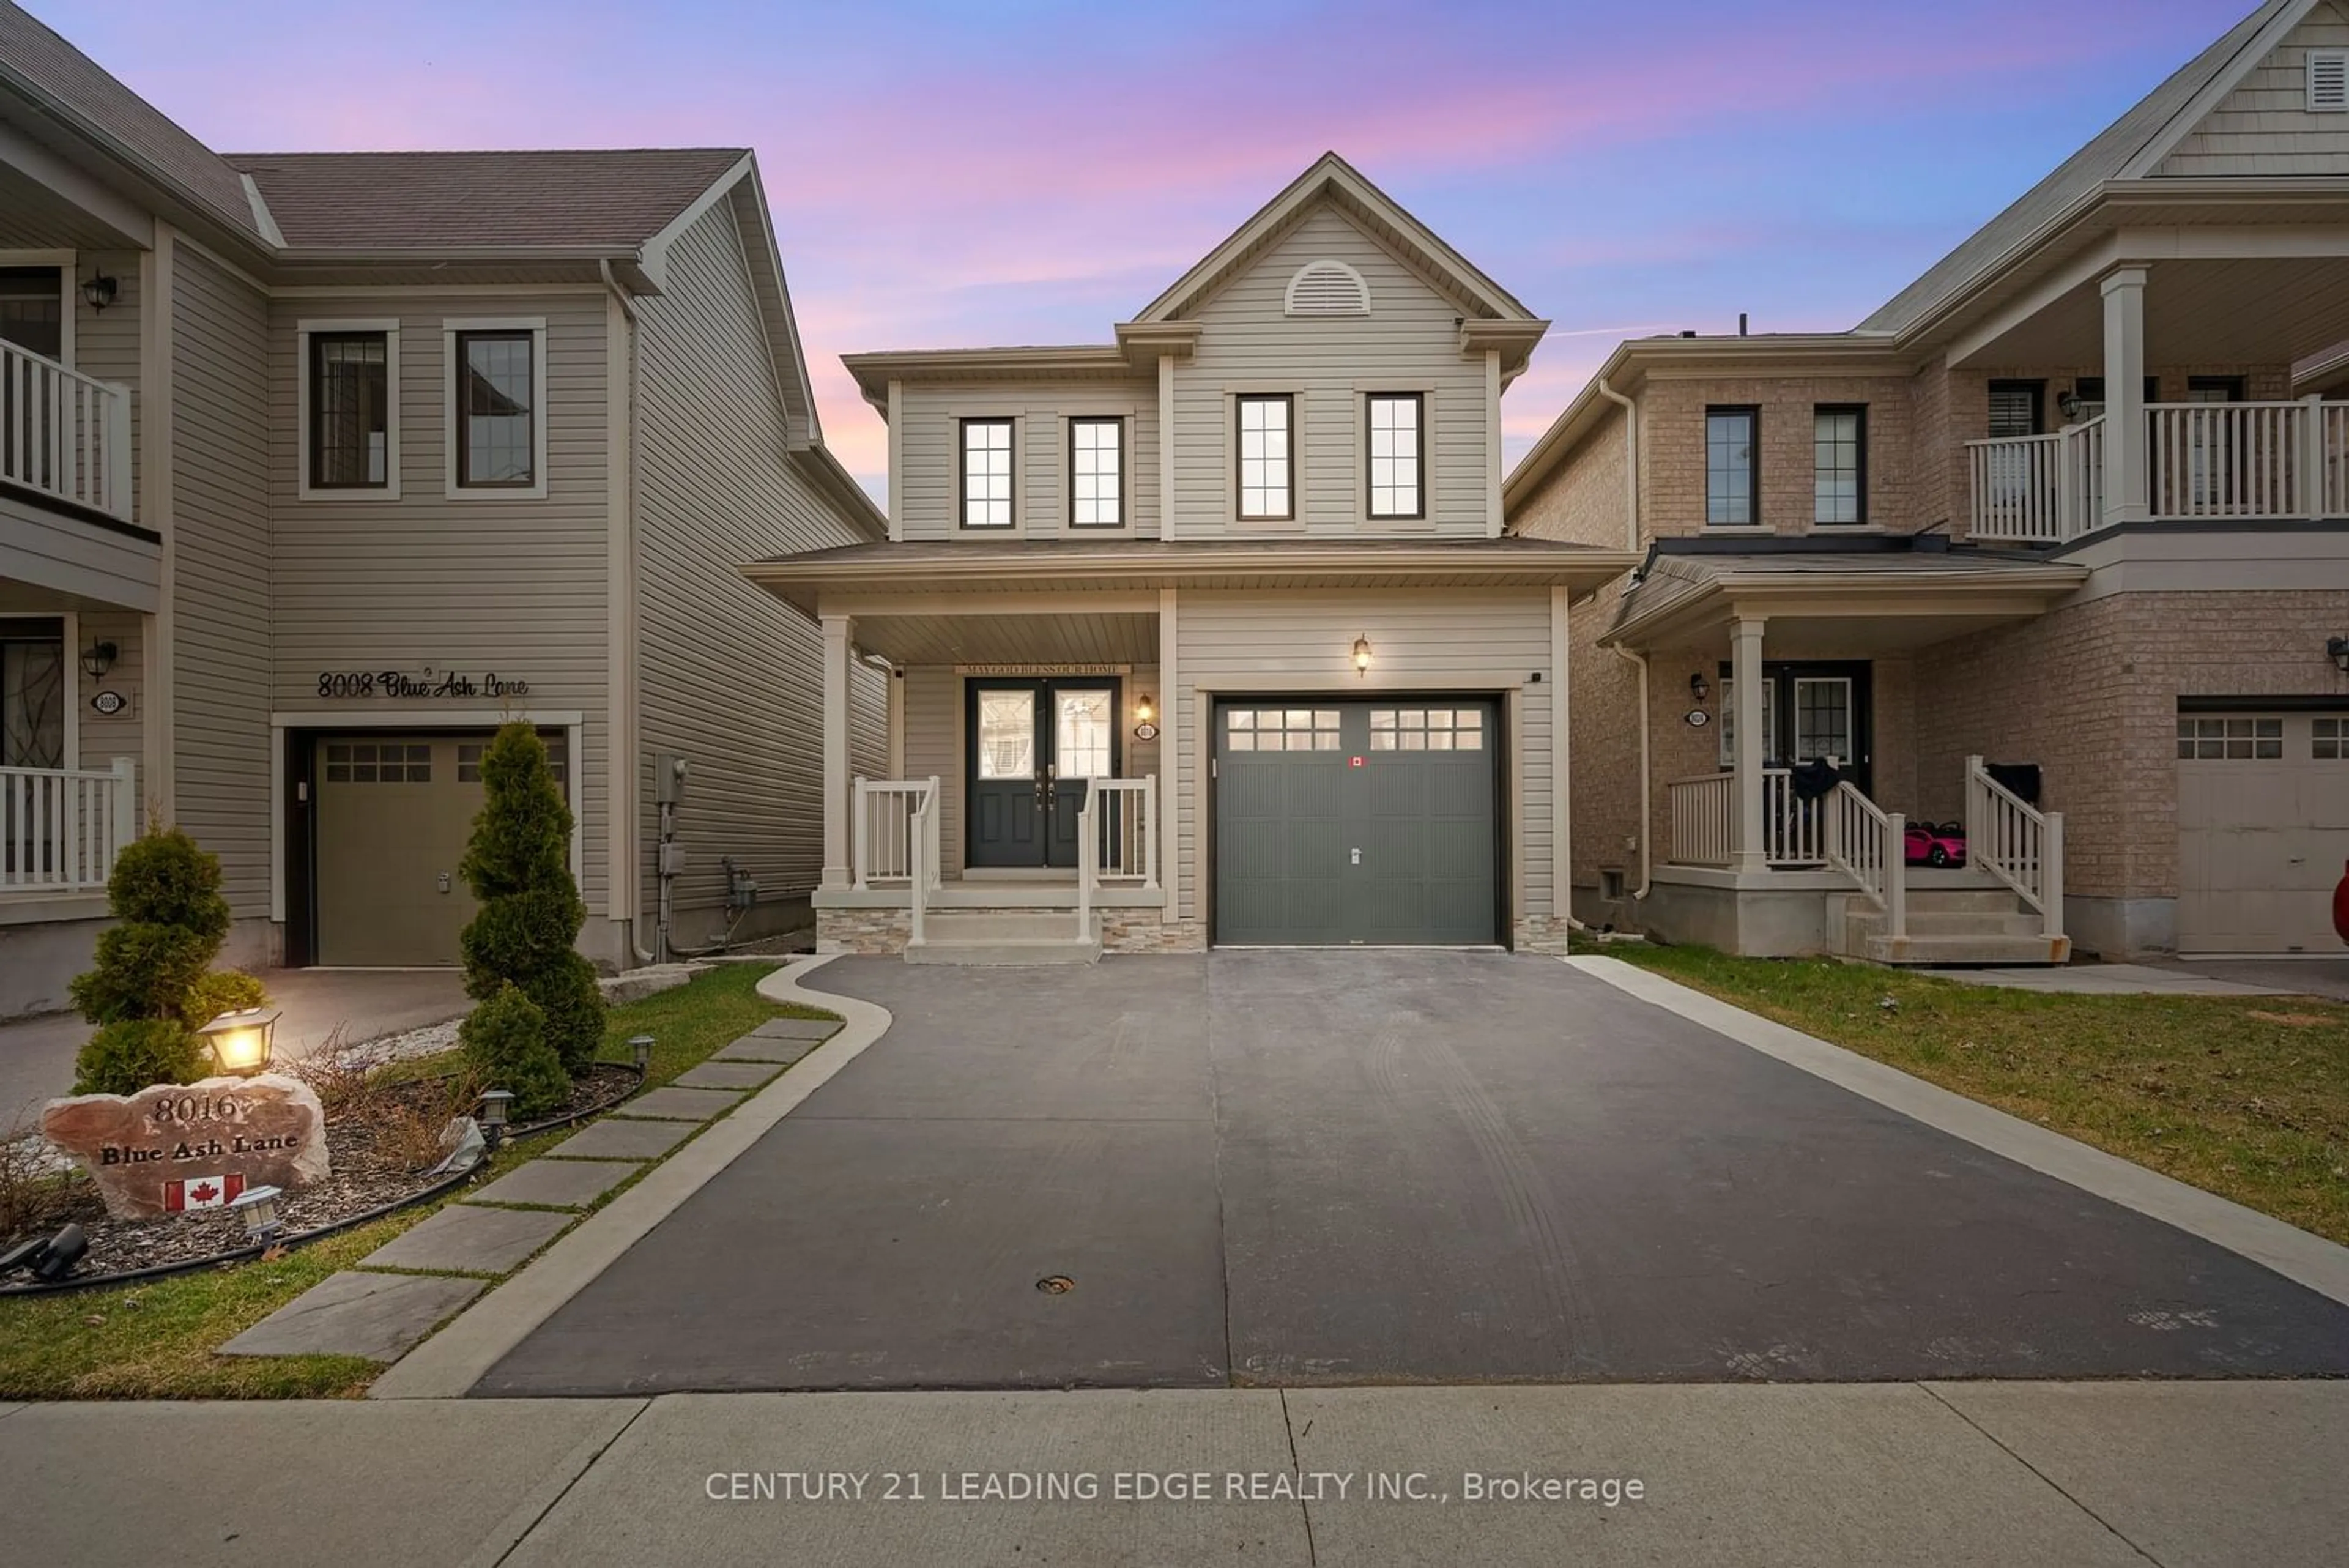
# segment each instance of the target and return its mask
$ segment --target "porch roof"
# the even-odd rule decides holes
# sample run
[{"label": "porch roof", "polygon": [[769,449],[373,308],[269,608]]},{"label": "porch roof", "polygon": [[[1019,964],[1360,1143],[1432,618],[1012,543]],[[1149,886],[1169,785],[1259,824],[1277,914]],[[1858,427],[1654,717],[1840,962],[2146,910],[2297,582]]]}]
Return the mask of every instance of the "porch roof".
[{"label": "porch roof", "polygon": [[1976,549],[1910,550],[1654,551],[1627,588],[1601,643],[1637,650],[1706,640],[1743,616],[1767,618],[1773,637],[1797,636],[1814,654],[1889,651],[1917,647],[2043,613],[2078,587],[2089,575],[2085,566],[2029,556]]},{"label": "porch roof", "polygon": [[1518,536],[1456,540],[1315,538],[1214,540],[967,539],[848,545],[754,561],[739,568],[747,578],[812,616],[826,596],[930,596],[1006,592],[1105,592],[1179,588],[1255,589],[1565,587],[1578,593],[1595,588],[1639,565],[1634,553]]}]

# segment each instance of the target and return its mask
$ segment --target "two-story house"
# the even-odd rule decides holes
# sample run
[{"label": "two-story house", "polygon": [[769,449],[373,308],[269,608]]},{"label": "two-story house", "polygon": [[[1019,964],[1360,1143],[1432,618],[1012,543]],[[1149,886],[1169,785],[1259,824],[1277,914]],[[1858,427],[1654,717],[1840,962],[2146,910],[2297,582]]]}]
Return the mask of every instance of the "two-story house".
[{"label": "two-story house", "polygon": [[[811,892],[822,869],[816,632],[732,571],[740,559],[884,536],[881,514],[824,448],[755,161],[745,150],[223,156],[207,148],[15,5],[0,5],[0,1016],[63,1005],[65,980],[87,963],[115,849],[145,821],[176,822],[220,857],[236,925],[228,957],[243,964],[429,965],[451,962],[471,904],[457,866],[481,798],[479,752],[492,726],[517,718],[542,729],[576,815],[573,863],[591,913],[581,946],[607,967],[766,926]],[[878,771],[885,678],[864,665],[850,673],[849,732]]]},{"label": "two-story house", "polygon": [[1506,488],[1510,533],[1638,549],[1640,568],[1574,609],[1575,907],[1585,919],[1759,955],[1826,951],[1907,961],[2057,961],[2067,954],[2338,952],[2327,898],[2349,855],[2349,405],[2327,399],[2349,376],[2349,17],[2344,0],[2270,0],[1855,329],[1825,335],[1649,337],[1622,344],[1516,470]]},{"label": "two-story house", "polygon": [[[1503,535],[1500,401],[1547,325],[1335,155],[1324,157],[1101,346],[861,354],[847,362],[890,431],[888,542],[779,556],[744,570],[820,627],[825,642],[824,859],[815,911],[823,945],[926,958],[1088,958],[1098,951],[1227,944],[1562,944],[1567,837],[1567,604],[1632,563],[1621,550]],[[887,773],[870,775],[854,755],[851,680],[860,649],[891,666]]]}]

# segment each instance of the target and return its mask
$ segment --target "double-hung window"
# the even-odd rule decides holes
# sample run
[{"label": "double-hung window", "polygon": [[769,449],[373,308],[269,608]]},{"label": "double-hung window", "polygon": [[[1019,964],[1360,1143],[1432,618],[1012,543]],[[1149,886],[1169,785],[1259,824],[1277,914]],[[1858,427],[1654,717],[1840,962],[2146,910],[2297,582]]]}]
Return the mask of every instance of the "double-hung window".
[{"label": "double-hung window", "polygon": [[543,492],[543,457],[540,330],[533,327],[502,327],[457,329],[452,336],[454,374],[454,483],[456,489]]},{"label": "double-hung window", "polygon": [[1124,421],[1120,417],[1076,417],[1070,420],[1071,526],[1078,528],[1118,528],[1125,524],[1123,465]]},{"label": "double-hung window", "polygon": [[1417,519],[1425,516],[1423,483],[1423,397],[1417,393],[1372,393],[1367,398],[1368,513],[1372,519]]},{"label": "double-hung window", "polygon": [[1712,526],[1745,526],[1758,524],[1758,410],[1751,407],[1709,407],[1706,411],[1706,522]]},{"label": "double-hung window", "polygon": [[321,328],[305,332],[306,445],[304,486],[306,492],[397,493],[396,332],[389,328]]},{"label": "double-hung window", "polygon": [[1013,524],[1013,421],[1009,418],[971,418],[960,421],[961,524],[971,529],[1009,529]]},{"label": "double-hung window", "polygon": [[1818,405],[1815,410],[1815,524],[1820,525],[1863,524],[1867,520],[1866,481],[1866,408],[1862,405]]},{"label": "double-hung window", "polygon": [[1242,394],[1236,399],[1237,516],[1244,520],[1287,520],[1294,517],[1293,467],[1293,398],[1288,394]]}]

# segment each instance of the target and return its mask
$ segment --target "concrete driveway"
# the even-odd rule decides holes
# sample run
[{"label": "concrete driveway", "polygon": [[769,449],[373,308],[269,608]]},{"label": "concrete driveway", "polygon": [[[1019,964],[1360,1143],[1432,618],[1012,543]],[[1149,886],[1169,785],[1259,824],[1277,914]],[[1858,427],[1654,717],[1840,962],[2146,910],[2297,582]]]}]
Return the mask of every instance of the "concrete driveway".
[{"label": "concrete driveway", "polygon": [[834,961],[809,983],[890,1007],[895,1025],[493,1367],[476,1394],[822,1388],[2273,1376],[2349,1374],[2349,1310],[2219,1247],[1905,1117],[1549,960],[1492,954],[1382,951],[1115,959],[1090,970],[953,971],[866,959]]}]

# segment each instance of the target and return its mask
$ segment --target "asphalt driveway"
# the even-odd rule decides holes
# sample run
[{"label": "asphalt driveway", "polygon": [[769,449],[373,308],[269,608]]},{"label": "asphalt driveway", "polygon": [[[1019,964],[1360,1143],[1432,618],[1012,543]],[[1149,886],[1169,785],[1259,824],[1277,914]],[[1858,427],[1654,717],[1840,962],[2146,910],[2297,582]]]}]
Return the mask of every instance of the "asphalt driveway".
[{"label": "asphalt driveway", "polygon": [[2227,1251],[1925,1127],[1548,960],[1493,954],[1336,951],[1112,959],[1093,969],[963,971],[843,959],[810,983],[890,1007],[895,1025],[492,1369],[476,1394],[618,1393],[658,1390],[1464,1382],[2349,1375],[2349,1311]]}]

